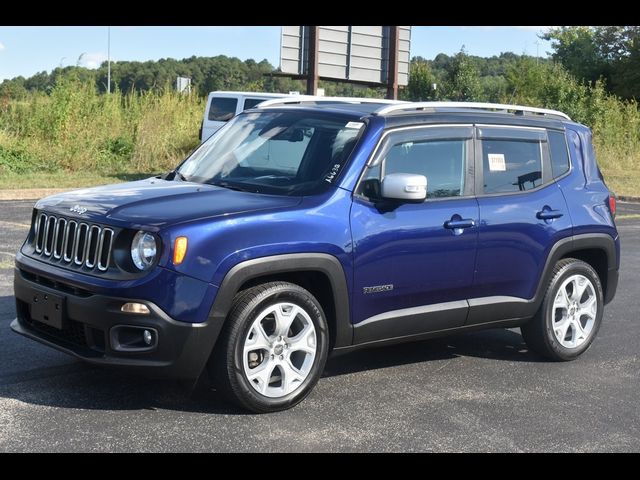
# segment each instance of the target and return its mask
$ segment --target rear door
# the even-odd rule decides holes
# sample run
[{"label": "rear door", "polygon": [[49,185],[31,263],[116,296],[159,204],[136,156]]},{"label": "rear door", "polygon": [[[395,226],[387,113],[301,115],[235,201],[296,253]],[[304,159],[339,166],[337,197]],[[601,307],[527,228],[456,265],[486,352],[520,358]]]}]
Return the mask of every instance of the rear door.
[{"label": "rear door", "polygon": [[562,192],[553,179],[549,150],[547,130],[538,128],[510,127],[485,125],[476,127],[476,188],[480,218],[475,278],[467,324],[482,323],[530,314],[526,300],[534,298],[546,259],[553,244],[562,237],[571,235],[571,221]]}]

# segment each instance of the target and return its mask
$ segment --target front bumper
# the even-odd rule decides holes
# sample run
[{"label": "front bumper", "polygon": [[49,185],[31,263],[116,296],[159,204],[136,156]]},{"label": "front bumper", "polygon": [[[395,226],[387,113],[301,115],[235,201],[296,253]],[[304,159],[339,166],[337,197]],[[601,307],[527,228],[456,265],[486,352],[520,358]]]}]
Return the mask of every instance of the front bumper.
[{"label": "front bumper", "polygon": [[[154,377],[166,377],[194,381],[198,379],[206,364],[221,329],[222,320],[210,318],[204,323],[188,323],[174,320],[152,302],[128,298],[121,298],[70,289],[59,283],[52,286],[35,276],[16,268],[14,279],[17,317],[10,325],[15,332],[91,363],[126,367]],[[145,327],[155,332],[157,341],[153,348],[141,351],[120,351],[117,342],[113,340],[112,329],[118,326]],[[55,327],[32,318],[33,299],[36,295],[52,294],[63,299],[62,317],[62,328]],[[146,304],[151,312],[148,316],[121,312],[121,306],[128,302],[137,302]]]}]

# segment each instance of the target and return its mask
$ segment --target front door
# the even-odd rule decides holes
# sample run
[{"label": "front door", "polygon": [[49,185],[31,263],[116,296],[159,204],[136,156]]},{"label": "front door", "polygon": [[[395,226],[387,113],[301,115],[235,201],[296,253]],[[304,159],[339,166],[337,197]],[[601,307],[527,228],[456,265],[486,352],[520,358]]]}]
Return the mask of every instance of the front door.
[{"label": "front door", "polygon": [[[354,286],[353,297],[354,343],[364,343],[386,338],[409,336],[464,325],[468,309],[467,301],[473,282],[479,215],[478,204],[473,195],[473,129],[469,126],[436,126],[393,130],[387,133],[357,187],[351,214],[351,224],[354,246]],[[420,203],[389,204],[379,199],[379,186],[386,173],[408,173],[425,175],[427,179],[427,200]]]}]

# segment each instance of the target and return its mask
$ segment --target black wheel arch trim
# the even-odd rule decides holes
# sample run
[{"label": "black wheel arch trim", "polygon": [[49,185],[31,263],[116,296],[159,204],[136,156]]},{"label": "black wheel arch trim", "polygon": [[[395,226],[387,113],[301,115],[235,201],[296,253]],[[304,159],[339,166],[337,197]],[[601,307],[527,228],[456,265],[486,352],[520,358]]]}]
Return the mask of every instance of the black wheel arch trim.
[{"label": "black wheel arch trim", "polygon": [[539,282],[535,297],[533,299],[537,309],[541,303],[552,274],[555,264],[563,257],[577,251],[587,249],[599,249],[605,252],[607,259],[607,279],[601,279],[604,288],[606,284],[605,297],[605,304],[614,298],[617,285],[618,270],[617,253],[615,240],[611,235],[604,233],[588,233],[567,237],[556,242],[551,249],[546,261],[542,276]]},{"label": "black wheel arch trim", "polygon": [[320,253],[297,253],[278,255],[256,258],[239,263],[230,269],[223,279],[210,312],[209,319],[221,323],[225,321],[226,317],[232,306],[233,299],[242,285],[248,281],[262,276],[305,271],[315,271],[325,274],[329,280],[332,291],[335,309],[335,348],[353,344],[353,329],[350,319],[350,311],[349,296],[345,273],[339,260],[332,255]]}]

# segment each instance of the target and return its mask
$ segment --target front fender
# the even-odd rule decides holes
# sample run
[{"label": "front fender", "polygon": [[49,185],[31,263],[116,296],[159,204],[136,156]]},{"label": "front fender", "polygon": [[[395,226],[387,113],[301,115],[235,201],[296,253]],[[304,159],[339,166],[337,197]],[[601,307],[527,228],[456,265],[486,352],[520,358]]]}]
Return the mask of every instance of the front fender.
[{"label": "front fender", "polygon": [[248,281],[261,276],[303,271],[317,271],[326,275],[330,282],[335,306],[336,318],[335,347],[339,347],[351,345],[353,336],[353,329],[350,318],[349,295],[345,273],[339,260],[332,255],[319,253],[298,253],[277,255],[257,258],[242,262],[231,268],[222,281],[210,314],[210,318],[223,323],[232,305],[233,299],[242,285]]}]

